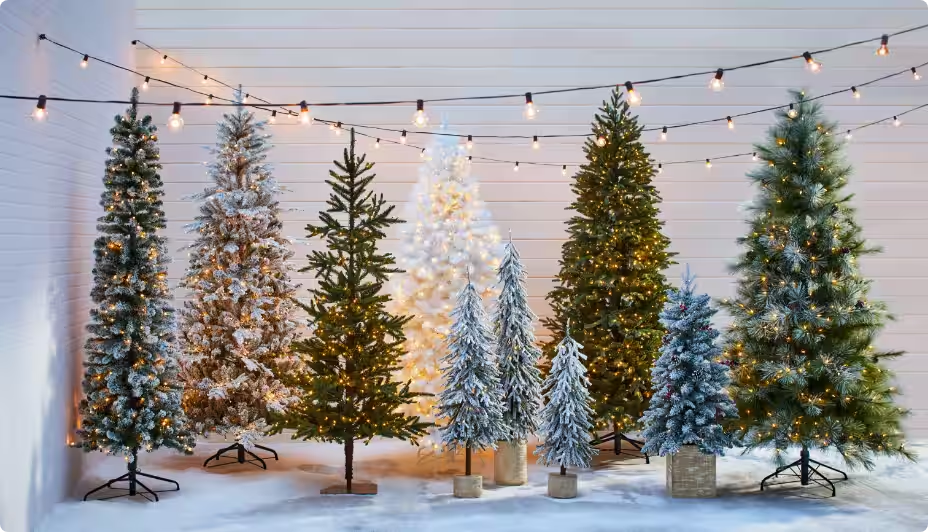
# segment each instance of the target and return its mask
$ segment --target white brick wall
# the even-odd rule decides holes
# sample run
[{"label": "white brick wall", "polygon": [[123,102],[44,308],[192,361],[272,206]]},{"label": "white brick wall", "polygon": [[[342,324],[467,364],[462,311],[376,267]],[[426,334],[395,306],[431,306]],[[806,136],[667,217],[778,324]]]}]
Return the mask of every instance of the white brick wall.
[{"label": "white brick wall", "polygon": [[[106,146],[110,145],[108,131],[119,106],[49,104],[50,117],[46,123],[34,123],[29,117],[35,102],[1,100],[0,105],[0,528],[8,532],[31,531],[43,514],[67,494],[81,463],[81,451],[66,447],[66,438],[74,422],[73,415],[88,307],[92,249]],[[6,0],[0,10],[0,93],[13,94],[125,99],[131,86],[128,77],[93,63],[86,71],[78,67],[79,57],[37,42],[39,32],[123,64],[132,64],[133,5],[117,0]]]},{"label": "white brick wall", "polygon": [[[738,64],[823,48],[926,22],[928,9],[922,0],[786,0],[775,2],[744,0],[656,0],[644,3],[621,0],[406,0],[390,2],[375,0],[266,0],[258,4],[244,0],[137,0],[137,36],[211,75],[273,101],[335,101],[369,99],[411,99],[613,83]],[[887,252],[864,263],[864,273],[876,279],[873,296],[884,299],[899,318],[880,339],[880,347],[909,351],[896,365],[906,404],[916,410],[907,427],[913,435],[928,436],[928,306],[928,154],[928,110],[907,116],[905,128],[878,127],[859,132],[847,155],[855,168],[852,186],[865,234]],[[844,87],[928,60],[928,31],[892,39],[890,58],[874,57],[875,45],[823,55],[824,73],[813,77],[797,62],[726,74],[724,93],[708,91],[708,77],[640,87],[645,103],[639,110],[643,123],[652,126],[718,117],[785,102],[787,88],[803,87],[816,94]],[[738,206],[752,196],[744,177],[751,161],[718,161],[709,172],[700,164],[667,168],[657,181],[665,200],[662,211],[680,263],[689,262],[700,277],[700,287],[718,298],[733,293],[727,265],[738,251],[734,241],[743,232]],[[474,171],[482,183],[482,193],[502,229],[511,228],[529,268],[532,305],[541,316],[549,313],[544,296],[556,271],[570,191],[558,168],[539,169],[524,165],[517,175],[509,167],[474,163]],[[274,127],[276,175],[294,191],[284,197],[286,206],[301,209],[287,216],[287,233],[302,238],[305,221],[314,219],[327,194],[323,180],[345,141],[321,126],[308,130],[292,123]],[[537,134],[560,132],[588,133],[590,116],[608,91],[536,97],[542,113],[532,124],[521,119],[519,100],[455,103],[427,108],[435,122],[443,115],[466,132]],[[218,109],[185,110],[185,132],[162,137],[171,238],[186,238],[180,228],[196,214],[195,205],[178,200],[182,194],[201,189],[206,180],[201,162],[208,156],[202,147],[213,142]],[[734,133],[723,124],[672,131],[668,143],[659,143],[652,132],[645,140],[657,160],[692,159],[749,151],[774,118],[769,113],[739,119]],[[906,76],[861,89],[864,98],[836,97],[826,100],[830,116],[850,127],[928,102],[927,80],[918,85]],[[418,155],[409,148],[384,147],[368,156],[378,164],[379,190],[396,203],[406,202],[417,176]],[[578,139],[550,140],[536,153],[524,142],[507,145],[478,144],[475,155],[527,161],[582,161]],[[412,107],[316,108],[320,118],[408,128]],[[195,74],[160,65],[154,53],[138,51],[137,65],[179,83],[201,86]],[[158,87],[150,95],[161,100],[189,99],[191,95]],[[184,272],[182,259],[170,271],[174,281]],[[210,85],[212,92],[226,96],[230,91]],[[680,266],[667,273],[676,281]],[[297,249],[300,260],[308,247]]]}]

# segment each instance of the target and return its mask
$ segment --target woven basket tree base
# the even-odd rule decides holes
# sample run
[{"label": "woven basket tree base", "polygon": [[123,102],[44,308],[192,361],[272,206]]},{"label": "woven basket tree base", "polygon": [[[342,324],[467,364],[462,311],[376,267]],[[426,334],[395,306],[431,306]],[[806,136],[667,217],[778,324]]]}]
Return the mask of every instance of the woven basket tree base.
[{"label": "woven basket tree base", "polygon": [[684,445],[677,454],[668,455],[666,462],[666,485],[668,494],[674,498],[716,498],[716,454],[709,455],[701,453],[695,445]]}]

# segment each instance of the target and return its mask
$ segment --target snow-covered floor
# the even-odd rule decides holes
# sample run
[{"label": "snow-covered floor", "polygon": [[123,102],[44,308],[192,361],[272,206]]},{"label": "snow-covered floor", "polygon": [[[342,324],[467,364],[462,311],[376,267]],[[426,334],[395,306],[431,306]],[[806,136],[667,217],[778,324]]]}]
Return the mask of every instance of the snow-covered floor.
[{"label": "snow-covered floor", "polygon": [[[758,481],[773,469],[767,455],[740,456],[737,452],[718,461],[720,497],[712,500],[670,500],[664,493],[664,460],[657,458],[650,464],[605,452],[598,458],[593,469],[580,474],[580,497],[572,500],[550,500],[546,495],[546,475],[553,470],[530,465],[528,486],[497,488],[492,483],[492,454],[474,460],[485,477],[483,498],[464,501],[451,497],[453,470],[463,468],[463,459],[418,458],[415,448],[399,442],[377,442],[356,449],[356,478],[374,480],[379,486],[378,496],[321,496],[318,491],[342,477],[341,450],[338,446],[306,443],[273,443],[282,460],[269,463],[269,471],[238,464],[205,471],[200,465],[219,444],[201,444],[192,458],[164,452],[145,455],[139,460],[143,471],[179,480],[182,491],[163,494],[161,502],[152,503],[139,499],[60,503],[44,523],[41,532],[182,532],[409,531],[631,531],[805,531],[925,531],[928,526],[928,462],[881,461],[874,472],[852,471],[850,481],[839,483],[837,498],[821,488],[758,490]],[[118,458],[100,456],[89,461],[88,471],[74,495],[125,472],[125,463]],[[912,446],[928,461],[928,443]]]}]

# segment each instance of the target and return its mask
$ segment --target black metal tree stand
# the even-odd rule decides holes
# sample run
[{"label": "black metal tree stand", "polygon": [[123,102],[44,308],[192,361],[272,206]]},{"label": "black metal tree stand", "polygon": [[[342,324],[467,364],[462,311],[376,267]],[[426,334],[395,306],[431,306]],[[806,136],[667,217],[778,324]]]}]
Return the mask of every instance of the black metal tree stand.
[{"label": "black metal tree stand", "polygon": [[[132,459],[128,464],[128,472],[115,479],[111,479],[104,484],[91,490],[84,495],[83,500],[87,501],[89,496],[94,493],[107,488],[123,492],[118,494],[100,498],[99,500],[106,500],[121,497],[130,497],[138,495],[149,501],[155,502],[159,501],[158,493],[180,490],[179,484],[173,480],[149,474],[144,473],[138,470],[137,463],[137,449],[132,452]],[[148,487],[139,480],[139,477],[147,478],[170,483],[174,485],[174,489],[153,490]],[[113,484],[119,482],[128,482],[128,488],[113,487]],[[154,497],[154,501],[149,496]]]},{"label": "black metal tree stand", "polygon": [[[644,442],[632,439],[615,429],[613,432],[597,437],[589,443],[594,446],[612,441],[614,444],[614,451],[616,455],[620,455],[624,454],[638,458],[644,458],[647,465],[650,463],[648,454],[641,451]],[[634,448],[634,452],[622,449],[622,441],[629,443]]]},{"label": "black metal tree stand", "polygon": [[[800,459],[792,463],[779,468],[772,474],[767,476],[761,481],[760,488],[763,491],[768,480],[782,476],[791,477],[798,479],[775,483],[775,485],[789,484],[799,482],[801,486],[806,486],[812,483],[825,488],[830,488],[832,497],[836,496],[835,481],[848,480],[848,477],[846,473],[817,461],[810,458],[808,448],[804,446],[801,451]],[[830,479],[820,472],[819,467],[833,471],[842,475],[842,479],[834,478]]]},{"label": "black metal tree stand", "polygon": [[[203,465],[210,468],[223,466],[237,463],[241,464],[248,463],[266,470],[267,466],[265,459],[270,459],[270,457],[261,458],[252,452],[247,450],[241,443],[236,443],[228,447],[221,449],[207,459]],[[236,455],[234,459],[212,465],[208,465],[210,461],[214,461],[218,462],[222,456],[231,451],[236,451]],[[272,453],[274,460],[279,460],[277,452],[270,448],[259,445],[254,445],[254,447]]]}]

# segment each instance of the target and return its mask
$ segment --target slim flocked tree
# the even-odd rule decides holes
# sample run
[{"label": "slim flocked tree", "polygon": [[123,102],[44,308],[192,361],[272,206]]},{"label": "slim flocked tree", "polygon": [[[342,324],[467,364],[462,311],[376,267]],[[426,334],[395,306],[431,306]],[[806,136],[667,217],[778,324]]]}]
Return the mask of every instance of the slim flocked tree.
[{"label": "slim flocked tree", "polygon": [[565,476],[568,467],[584,468],[589,467],[592,458],[598,451],[589,441],[589,434],[593,427],[594,411],[588,389],[590,383],[583,362],[586,357],[582,352],[583,347],[570,336],[569,328],[565,327],[565,336],[557,346],[556,354],[552,361],[551,371],[545,380],[543,387],[547,401],[541,414],[542,420],[541,432],[543,441],[536,449],[535,454],[539,455],[539,462],[545,465],[556,464],[560,466],[560,474]]},{"label": "slim flocked tree", "polygon": [[899,422],[906,412],[893,401],[898,392],[884,362],[901,354],[875,349],[876,338],[888,318],[886,306],[867,297],[871,282],[860,274],[858,259],[879,252],[865,243],[845,189],[851,168],[843,161],[835,123],[827,121],[819,105],[797,91],[792,112],[780,112],[768,135],[768,141],[755,149],[765,164],[747,175],[758,188],[748,234],[738,241],[745,248],[733,271],[740,276],[736,297],[724,304],[734,321],[725,336],[727,354],[733,366],[733,395],[741,414],[736,426],[747,449],[765,447],[774,449],[778,465],[783,466],[785,452],[799,449],[802,484],[807,484],[811,475],[820,477],[818,463],[808,458],[810,449],[835,450],[848,464],[870,468],[876,455],[913,457],[905,446]]},{"label": "slim flocked tree", "polygon": [[721,455],[732,446],[732,436],[723,430],[722,420],[737,417],[737,410],[726,389],[730,381],[728,367],[720,361],[722,351],[714,342],[720,333],[711,326],[711,320],[717,311],[710,306],[710,296],[706,294],[695,294],[695,278],[690,276],[688,265],[680,289],[671,289],[660,318],[667,331],[661,350],[662,354],[652,368],[652,395],[649,407],[641,421],[645,428],[642,434],[645,441],[643,452],[660,456],[677,453],[683,445],[697,445],[701,453]]},{"label": "slim flocked tree", "polygon": [[267,419],[270,414],[282,412],[294,399],[278,377],[293,367],[290,345],[296,333],[294,288],[286,262],[293,254],[288,247],[290,243],[282,234],[278,196],[281,190],[265,161],[269,147],[263,123],[243,107],[237,107],[218,124],[218,144],[212,151],[216,160],[208,167],[212,183],[202,192],[191,198],[200,202],[200,215],[186,229],[197,237],[190,246],[188,269],[181,285],[191,292],[182,315],[185,353],[183,374],[186,385],[184,403],[193,428],[200,434],[215,432],[234,440],[234,445],[218,452],[207,461],[219,459],[225,452],[236,450],[238,461],[244,461],[246,452],[253,457],[251,463],[267,465],[253,453],[255,447],[274,452],[257,444],[268,430]]},{"label": "slim flocked tree", "polygon": [[301,401],[277,420],[274,430],[294,429],[293,439],[313,439],[344,444],[346,491],[352,493],[354,443],[358,439],[368,442],[375,437],[395,438],[415,442],[429,426],[416,416],[404,415],[401,408],[418,400],[418,394],[410,391],[409,382],[397,382],[394,377],[404,352],[403,326],[410,318],[391,314],[384,309],[391,297],[381,292],[389,274],[398,272],[393,255],[377,250],[387,228],[402,221],[392,216],[394,207],[369,189],[376,175],[370,172],[374,165],[355,153],[355,134],[352,129],[349,146],[326,182],[332,189],[325,211],[320,212],[320,223],[307,225],[308,237],[323,240],[329,249],[313,251],[308,257],[308,265],[300,271],[314,272],[319,286],[310,290],[312,300],[303,307],[310,316],[311,335],[293,345],[304,366],[303,371],[293,373],[292,383]]},{"label": "slim flocked tree", "polygon": [[568,221],[568,239],[563,245],[556,287],[547,296],[555,316],[544,321],[554,338],[544,346],[549,359],[564,336],[564,326],[569,319],[574,324],[577,340],[584,346],[597,427],[612,427],[618,439],[624,432],[636,429],[650,397],[650,369],[657,356],[664,331],[658,317],[669,286],[662,272],[670,265],[669,240],[662,233],[662,223],[658,218],[660,197],[652,182],[655,171],[640,139],[641,128],[617,88],[594,118],[592,139],[584,146],[587,160],[575,177],[572,189],[576,196],[569,208],[576,213]]},{"label": "slim flocked tree", "polygon": [[[165,446],[190,454],[194,445],[181,404],[182,385],[177,376],[178,369],[174,317],[166,278],[169,259],[164,238],[158,234],[165,226],[157,133],[150,116],[139,117],[134,102],[124,115],[117,116],[111,132],[114,146],[109,148],[101,204],[105,214],[98,219],[99,238],[95,239],[91,319],[88,328],[90,335],[85,345],[86,355],[83,389],[85,396],[80,405],[80,446],[87,451],[97,450],[127,456],[129,472],[117,480],[129,482],[129,495],[135,495],[138,487],[150,495],[157,496],[138,482],[140,476],[164,480],[137,471],[137,453]],[[133,89],[132,102],[138,101],[138,91]]]},{"label": "slim flocked tree", "polygon": [[453,322],[442,367],[444,390],[440,393],[437,407],[442,433],[442,441],[450,451],[454,451],[463,448],[465,452],[465,475],[471,476],[471,452],[495,448],[496,442],[505,431],[499,391],[499,376],[492,350],[493,337],[488,317],[476,288],[469,280],[458,297],[458,303],[452,314]]}]

